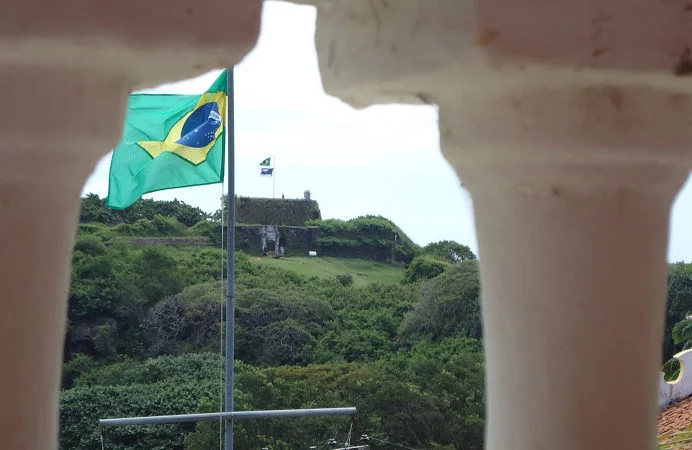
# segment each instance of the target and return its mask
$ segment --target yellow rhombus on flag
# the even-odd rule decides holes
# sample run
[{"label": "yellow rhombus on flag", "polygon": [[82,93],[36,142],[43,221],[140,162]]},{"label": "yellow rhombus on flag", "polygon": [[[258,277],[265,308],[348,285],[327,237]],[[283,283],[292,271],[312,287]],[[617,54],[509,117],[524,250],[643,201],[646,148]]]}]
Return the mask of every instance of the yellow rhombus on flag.
[{"label": "yellow rhombus on flag", "polygon": [[227,101],[227,73],[225,70],[203,95],[134,94],[130,96],[123,137],[113,154],[110,169],[107,205],[112,208],[122,209],[131,205],[144,194],[160,190],[224,182],[226,105]]}]

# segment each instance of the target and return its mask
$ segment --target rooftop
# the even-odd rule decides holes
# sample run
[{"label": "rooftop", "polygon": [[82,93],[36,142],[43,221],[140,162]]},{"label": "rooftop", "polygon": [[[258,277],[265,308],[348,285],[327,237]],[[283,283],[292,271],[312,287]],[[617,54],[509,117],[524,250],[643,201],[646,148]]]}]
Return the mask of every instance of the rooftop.
[{"label": "rooftop", "polygon": [[658,418],[658,436],[668,435],[673,433],[677,433],[684,431],[692,426],[692,396],[690,396],[673,404],[672,404],[660,412]]}]

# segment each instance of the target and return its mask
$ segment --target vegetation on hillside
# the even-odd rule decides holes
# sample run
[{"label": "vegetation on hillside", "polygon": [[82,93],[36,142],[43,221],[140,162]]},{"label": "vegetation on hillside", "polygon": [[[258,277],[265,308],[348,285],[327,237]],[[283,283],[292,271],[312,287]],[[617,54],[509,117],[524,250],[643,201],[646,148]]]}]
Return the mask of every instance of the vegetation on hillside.
[{"label": "vegetation on hillside", "polygon": [[428,244],[422,249],[422,253],[431,256],[441,259],[450,263],[455,263],[477,259],[475,255],[468,246],[449,240],[445,240]]},{"label": "vegetation on hillside", "polygon": [[89,194],[82,199],[80,218],[80,224],[97,223],[111,226],[121,224],[133,224],[142,219],[151,220],[158,216],[174,219],[186,227],[191,227],[199,222],[211,217],[200,209],[186,204],[178,200],[168,201],[157,201],[149,199],[140,199],[127,209],[119,210],[106,208],[106,199],[94,194]]},{"label": "vegetation on hillside", "polygon": [[[448,240],[419,247],[388,219],[370,216],[347,221],[325,220],[313,223],[323,227],[328,248],[351,259],[333,257],[266,259],[250,258],[241,252],[236,255],[236,408],[240,410],[348,406],[358,407],[358,423],[354,433],[371,435],[371,449],[393,448],[382,441],[417,449],[483,449],[484,399],[480,281],[477,262],[470,248]],[[127,211],[108,211],[97,196],[84,198],[79,234],[74,249],[61,399],[60,446],[65,449],[100,449],[98,418],[217,411],[223,394],[221,333],[224,302],[225,254],[219,247],[132,246],[125,241],[110,241],[115,236],[194,236],[217,227],[212,217],[181,202],[140,201]],[[343,439],[350,423],[344,416],[303,419],[249,421],[235,423],[237,448],[298,449],[324,445],[329,438]],[[104,441],[108,449],[158,449],[205,450],[218,448],[219,423],[118,427],[105,430]],[[673,264],[669,271],[664,352],[666,376],[673,377],[680,366],[669,360],[678,351],[692,346],[692,265]],[[386,253],[409,257],[405,268],[376,261]],[[350,243],[359,242],[362,249],[364,240],[374,253],[355,254]]]},{"label": "vegetation on hillside", "polygon": [[[446,271],[467,270],[439,251],[426,254],[390,221],[379,217],[365,217],[348,221],[323,221],[330,235],[355,240],[370,235],[374,248],[424,257],[442,265],[445,271],[407,277],[405,268],[377,261],[373,254],[369,259],[325,257],[258,260],[236,253],[236,408],[241,409],[271,409],[313,407],[356,406],[359,412],[356,433],[417,448],[482,448],[484,421],[483,363],[480,332],[480,315],[468,313],[467,321],[475,323],[457,330],[451,323],[440,333],[429,335],[428,320],[437,320],[425,292],[449,292],[449,302],[461,301],[470,312],[479,303],[477,282],[468,288],[441,285],[459,281],[445,276]],[[130,246],[127,241],[112,241],[115,236],[192,236],[217,226],[210,217],[179,202],[145,202],[136,213],[106,210],[101,199],[92,195],[85,199],[80,230],[75,243],[61,400],[61,449],[97,449],[101,442],[96,420],[106,417],[216,411],[222,394],[221,322],[224,311],[224,252],[213,247]],[[342,440],[350,425],[346,417],[253,421],[235,424],[238,448],[303,448],[324,443],[335,436]],[[112,428],[105,432],[107,449],[218,449],[218,423]]]},{"label": "vegetation on hillside", "polygon": [[416,244],[400,229],[391,221],[380,216],[364,216],[346,221],[336,219],[318,220],[308,221],[306,225],[321,227],[321,233],[317,243],[319,253],[327,256],[354,257],[372,259],[383,261],[396,261],[407,264],[411,262],[414,257],[421,253],[421,248]]}]

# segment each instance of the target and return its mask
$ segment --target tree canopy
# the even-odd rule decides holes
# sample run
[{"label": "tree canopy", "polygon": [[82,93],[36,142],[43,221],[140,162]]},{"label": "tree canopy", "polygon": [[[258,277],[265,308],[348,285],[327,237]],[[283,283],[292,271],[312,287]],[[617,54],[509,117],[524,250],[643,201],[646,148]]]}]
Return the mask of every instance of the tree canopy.
[{"label": "tree canopy", "polygon": [[477,259],[475,255],[468,246],[449,240],[444,240],[426,245],[422,250],[423,254],[433,256],[452,263],[457,263],[463,261],[473,260]]}]

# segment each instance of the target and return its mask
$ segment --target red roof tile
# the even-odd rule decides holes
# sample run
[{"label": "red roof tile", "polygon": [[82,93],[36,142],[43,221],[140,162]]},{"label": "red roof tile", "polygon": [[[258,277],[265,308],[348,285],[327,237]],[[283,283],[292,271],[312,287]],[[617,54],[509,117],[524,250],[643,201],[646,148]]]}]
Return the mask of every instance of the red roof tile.
[{"label": "red roof tile", "polygon": [[686,430],[692,426],[692,395],[671,405],[659,413],[658,422],[658,436],[667,435],[673,433],[677,433]]}]

